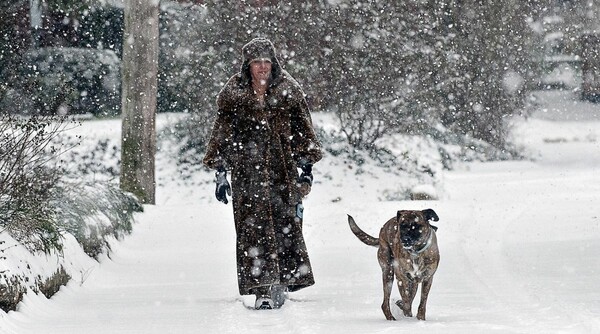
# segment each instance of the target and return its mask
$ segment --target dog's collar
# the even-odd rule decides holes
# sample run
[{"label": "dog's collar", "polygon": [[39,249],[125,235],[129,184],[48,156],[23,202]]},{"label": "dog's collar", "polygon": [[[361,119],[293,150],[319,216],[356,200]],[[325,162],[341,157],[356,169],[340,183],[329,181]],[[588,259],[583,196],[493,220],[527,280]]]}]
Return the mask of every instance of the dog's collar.
[{"label": "dog's collar", "polygon": [[411,254],[416,255],[420,254],[424,252],[431,247],[433,239],[434,233],[436,233],[430,227],[429,234],[427,241],[424,246],[420,249],[416,250],[412,249],[412,248],[408,250]]}]

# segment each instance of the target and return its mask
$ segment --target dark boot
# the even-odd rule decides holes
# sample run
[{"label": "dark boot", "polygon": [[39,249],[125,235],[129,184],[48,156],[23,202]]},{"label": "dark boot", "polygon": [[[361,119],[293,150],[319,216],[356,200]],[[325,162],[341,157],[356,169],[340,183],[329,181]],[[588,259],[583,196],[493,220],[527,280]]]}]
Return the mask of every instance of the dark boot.
[{"label": "dark boot", "polygon": [[254,289],[254,292],[256,296],[255,307],[255,309],[260,310],[274,309],[274,302],[271,297],[271,290],[269,286],[265,286]]}]

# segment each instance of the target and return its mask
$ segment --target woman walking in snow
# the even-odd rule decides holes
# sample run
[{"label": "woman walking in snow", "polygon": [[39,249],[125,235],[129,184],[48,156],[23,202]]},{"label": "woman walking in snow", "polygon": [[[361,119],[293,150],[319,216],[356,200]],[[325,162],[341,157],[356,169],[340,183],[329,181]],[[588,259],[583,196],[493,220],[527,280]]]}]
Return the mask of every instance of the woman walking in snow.
[{"label": "woman walking in snow", "polygon": [[[227,194],[232,194],[235,226],[237,238],[237,267],[239,291],[242,295],[256,295],[255,309],[279,308],[284,304],[286,291],[296,291],[314,284],[313,274],[302,233],[302,198],[307,195],[312,184],[312,165],[322,158],[321,146],[315,135],[308,107],[301,86],[280,66],[272,42],[263,38],[257,38],[242,47],[243,62],[240,72],[231,77],[219,94],[217,100],[218,112],[203,162],[210,168],[216,169],[216,198],[227,204]],[[231,171],[231,188],[227,178],[227,171]],[[298,168],[302,170],[299,177]]]}]

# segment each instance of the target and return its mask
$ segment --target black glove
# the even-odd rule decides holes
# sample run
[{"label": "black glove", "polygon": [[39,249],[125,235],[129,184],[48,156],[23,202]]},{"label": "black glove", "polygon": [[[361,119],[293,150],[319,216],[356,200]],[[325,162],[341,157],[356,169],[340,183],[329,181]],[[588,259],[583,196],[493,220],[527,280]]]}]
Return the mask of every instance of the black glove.
[{"label": "black glove", "polygon": [[215,174],[215,180],[216,186],[215,195],[218,201],[220,201],[226,204],[228,203],[227,195],[231,196],[231,188],[229,183],[226,177],[227,173],[224,169],[219,169]]},{"label": "black glove", "polygon": [[312,186],[313,179],[312,168],[313,164],[309,162],[304,160],[300,160],[299,166],[302,170],[302,172],[298,180],[299,183],[305,182]]}]

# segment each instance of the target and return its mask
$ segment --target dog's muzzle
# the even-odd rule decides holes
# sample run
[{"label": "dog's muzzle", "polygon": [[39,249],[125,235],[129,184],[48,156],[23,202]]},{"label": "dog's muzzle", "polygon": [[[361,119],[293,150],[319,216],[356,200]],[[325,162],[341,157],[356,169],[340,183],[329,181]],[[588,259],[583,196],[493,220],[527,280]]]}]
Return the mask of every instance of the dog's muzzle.
[{"label": "dog's muzzle", "polygon": [[421,240],[422,234],[421,230],[419,229],[416,229],[412,230],[407,231],[409,232],[402,233],[401,237],[401,241],[404,249],[411,249]]}]

